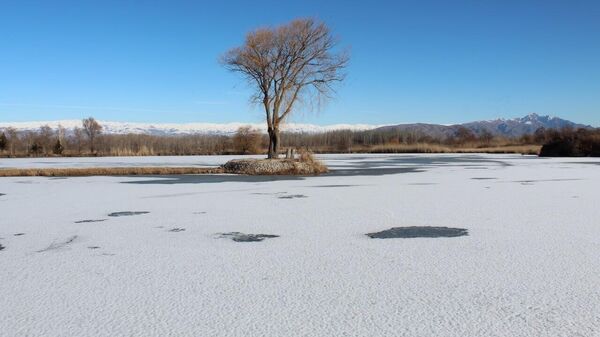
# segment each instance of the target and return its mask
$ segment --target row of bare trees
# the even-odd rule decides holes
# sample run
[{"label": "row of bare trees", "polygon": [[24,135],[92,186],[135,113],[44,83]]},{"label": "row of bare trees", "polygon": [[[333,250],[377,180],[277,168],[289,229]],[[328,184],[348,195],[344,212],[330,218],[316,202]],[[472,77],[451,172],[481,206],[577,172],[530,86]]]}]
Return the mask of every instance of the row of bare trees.
[{"label": "row of bare trees", "polygon": [[[242,127],[233,135],[188,135],[162,136],[143,134],[103,134],[101,125],[91,117],[82,121],[82,126],[67,130],[60,126],[54,130],[46,125],[35,131],[18,131],[12,128],[0,129],[0,156],[74,156],[91,155],[114,156],[156,155],[204,155],[227,154],[253,154],[268,153],[270,141],[269,136],[249,127]],[[459,149],[464,148],[490,147],[505,145],[542,145],[551,139],[555,139],[558,131],[541,129],[532,134],[517,138],[506,138],[494,136],[488,132],[473,133],[470,129],[459,128],[452,135],[438,138],[418,132],[391,130],[378,130],[358,131],[342,130],[317,133],[283,133],[281,148],[303,148],[318,152],[369,152],[380,146],[388,146],[420,144],[437,145]],[[567,129],[561,134],[570,134]]]},{"label": "row of bare trees", "polygon": [[156,155],[193,155],[226,154],[241,153],[245,154],[262,153],[265,146],[264,137],[261,133],[249,127],[242,127],[234,136],[214,135],[159,136],[143,134],[102,134],[103,128],[93,117],[82,120],[82,126],[67,130],[60,125],[54,129],[45,125],[36,130],[19,131],[11,127],[0,130],[0,156],[21,157],[30,156],[111,156]]},{"label": "row of bare trees", "polygon": [[96,154],[96,150],[95,146],[97,137],[102,133],[102,127],[92,116],[82,120],[82,126],[73,128],[71,135],[67,135],[66,129],[60,125],[55,129],[47,125],[43,125],[37,131],[18,131],[14,128],[10,127],[0,130],[0,155],[20,156],[31,155],[39,156],[42,155],[62,155],[67,147],[71,150],[71,154],[85,154],[84,146],[89,146],[89,152],[86,154]]}]

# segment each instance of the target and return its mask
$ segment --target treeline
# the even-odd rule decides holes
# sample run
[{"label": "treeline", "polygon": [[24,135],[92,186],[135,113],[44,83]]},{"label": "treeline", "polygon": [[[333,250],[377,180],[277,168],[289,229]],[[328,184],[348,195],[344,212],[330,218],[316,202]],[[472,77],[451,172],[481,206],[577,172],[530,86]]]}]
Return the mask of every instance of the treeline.
[{"label": "treeline", "polygon": [[555,157],[600,157],[600,129],[588,130],[590,129],[579,129],[575,130],[571,128],[566,128],[561,130],[549,130],[544,133],[545,141],[543,146],[540,151],[540,156]]},{"label": "treeline", "polygon": [[395,145],[405,145],[426,144],[450,147],[485,147],[512,144],[524,144],[518,139],[512,139],[500,137],[495,137],[490,133],[486,131],[478,135],[469,129],[461,127],[452,135],[445,137],[434,137],[420,132],[402,131],[393,129],[389,130],[384,129],[360,131],[340,130],[321,133],[300,133],[286,134],[283,138],[283,145],[286,147],[307,147],[313,149],[318,152],[350,152],[363,149],[369,149],[382,146],[386,146],[391,148]]},{"label": "treeline", "polygon": [[[5,157],[42,156],[118,156],[252,154],[267,153],[268,137],[260,132],[249,127],[242,127],[233,135],[184,135],[162,136],[142,134],[103,134],[101,125],[91,117],[82,121],[82,126],[68,131],[61,127],[54,129],[44,126],[34,131],[18,131],[12,128],[0,129],[0,155]],[[549,130],[539,129],[535,133],[516,138],[497,137],[488,132],[477,134],[466,128],[458,128],[452,135],[438,138],[417,132],[407,132],[395,130],[379,130],[357,131],[342,130],[319,133],[282,133],[282,148],[304,148],[318,153],[381,152],[503,152],[536,153],[541,145],[566,139],[573,140],[578,153],[596,153],[598,138],[598,130]]]},{"label": "treeline", "polygon": [[76,129],[67,133],[65,129],[60,127],[55,130],[43,125],[38,131],[17,131],[11,128],[0,130],[0,156],[7,157],[48,156],[135,156],[158,155],[204,155],[234,153],[234,149],[232,137],[225,136],[209,135],[159,136],[141,134],[106,134],[96,133],[92,138],[82,129]]}]

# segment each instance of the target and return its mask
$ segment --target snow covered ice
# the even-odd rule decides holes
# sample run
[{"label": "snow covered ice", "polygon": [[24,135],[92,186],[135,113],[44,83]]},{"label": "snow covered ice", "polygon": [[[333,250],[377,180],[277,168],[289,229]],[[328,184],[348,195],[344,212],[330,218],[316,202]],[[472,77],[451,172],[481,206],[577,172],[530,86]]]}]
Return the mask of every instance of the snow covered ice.
[{"label": "snow covered ice", "polygon": [[[82,177],[59,179],[40,177],[0,178],[0,283],[0,336],[503,336],[600,336],[600,161],[586,158],[550,159],[510,155],[321,155],[333,173],[317,177],[180,176],[164,177]],[[142,165],[218,165],[231,158],[219,157],[148,157],[122,158],[0,159],[0,167],[72,167]],[[409,226],[465,228],[467,236],[426,238],[372,239],[365,234]],[[235,242],[218,234],[235,233],[278,236],[254,242]],[[119,217],[108,216],[118,212],[135,212]]]}]

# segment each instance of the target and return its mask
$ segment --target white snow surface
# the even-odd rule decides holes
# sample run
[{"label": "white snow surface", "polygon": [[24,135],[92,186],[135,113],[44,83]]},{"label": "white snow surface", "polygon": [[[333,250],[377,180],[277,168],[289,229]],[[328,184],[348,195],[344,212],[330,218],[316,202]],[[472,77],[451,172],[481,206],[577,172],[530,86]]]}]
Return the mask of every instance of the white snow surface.
[{"label": "white snow surface", "polygon": [[[499,155],[321,155],[334,171],[331,175],[301,178],[265,178],[229,176],[115,177],[82,177],[62,179],[39,177],[0,178],[0,252],[0,336],[484,336],[600,336],[600,162],[592,159],[541,159],[536,157]],[[229,157],[136,157],[130,158],[0,159],[0,167],[31,167],[141,165],[160,163],[166,165],[221,164]],[[449,238],[371,239],[363,234],[399,226],[443,226],[468,228],[469,236]],[[281,235],[261,242],[238,243],[214,234],[233,231]],[[116,211],[149,211],[142,215],[118,217],[106,216]],[[74,223],[85,219],[108,219],[92,223]],[[305,198],[279,198],[302,194]],[[173,228],[185,228],[179,232],[169,232]]]},{"label": "white snow surface", "polygon": [[[255,129],[260,131],[266,133],[266,128],[264,123],[243,123],[239,122],[227,123],[149,123],[129,122],[107,121],[98,121],[103,127],[103,132],[107,134],[123,134],[132,133],[139,134],[172,135],[198,134],[229,135],[234,134],[241,126],[250,126]],[[313,133],[340,130],[352,130],[356,131],[373,129],[383,125],[359,124],[344,124],[320,125],[301,123],[286,123],[281,126],[283,131],[298,133]],[[42,126],[47,125],[55,129],[60,125],[70,132],[76,127],[81,127],[81,120],[60,120],[58,121],[5,122],[0,122],[0,129],[11,127],[21,131],[37,131]]]}]

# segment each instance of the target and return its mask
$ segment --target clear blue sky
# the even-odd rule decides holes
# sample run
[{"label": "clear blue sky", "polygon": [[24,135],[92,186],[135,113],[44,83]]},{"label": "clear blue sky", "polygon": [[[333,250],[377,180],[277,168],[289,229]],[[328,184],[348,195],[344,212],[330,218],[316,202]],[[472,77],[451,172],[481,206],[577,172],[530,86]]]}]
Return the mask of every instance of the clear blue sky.
[{"label": "clear blue sky", "polygon": [[296,17],[313,16],[326,21],[351,51],[351,62],[346,83],[340,87],[337,97],[318,113],[301,113],[293,121],[323,124],[342,123],[384,124],[416,121],[446,123],[526,115],[532,112],[551,114],[600,127],[600,1],[594,1],[368,1],[108,1],[51,1],[1,0],[0,8],[0,121],[77,119],[90,115],[103,120],[160,122],[261,122],[262,112],[248,104],[249,91],[244,81],[220,67],[217,60],[221,53],[241,43],[246,32],[259,26],[282,24]]}]

